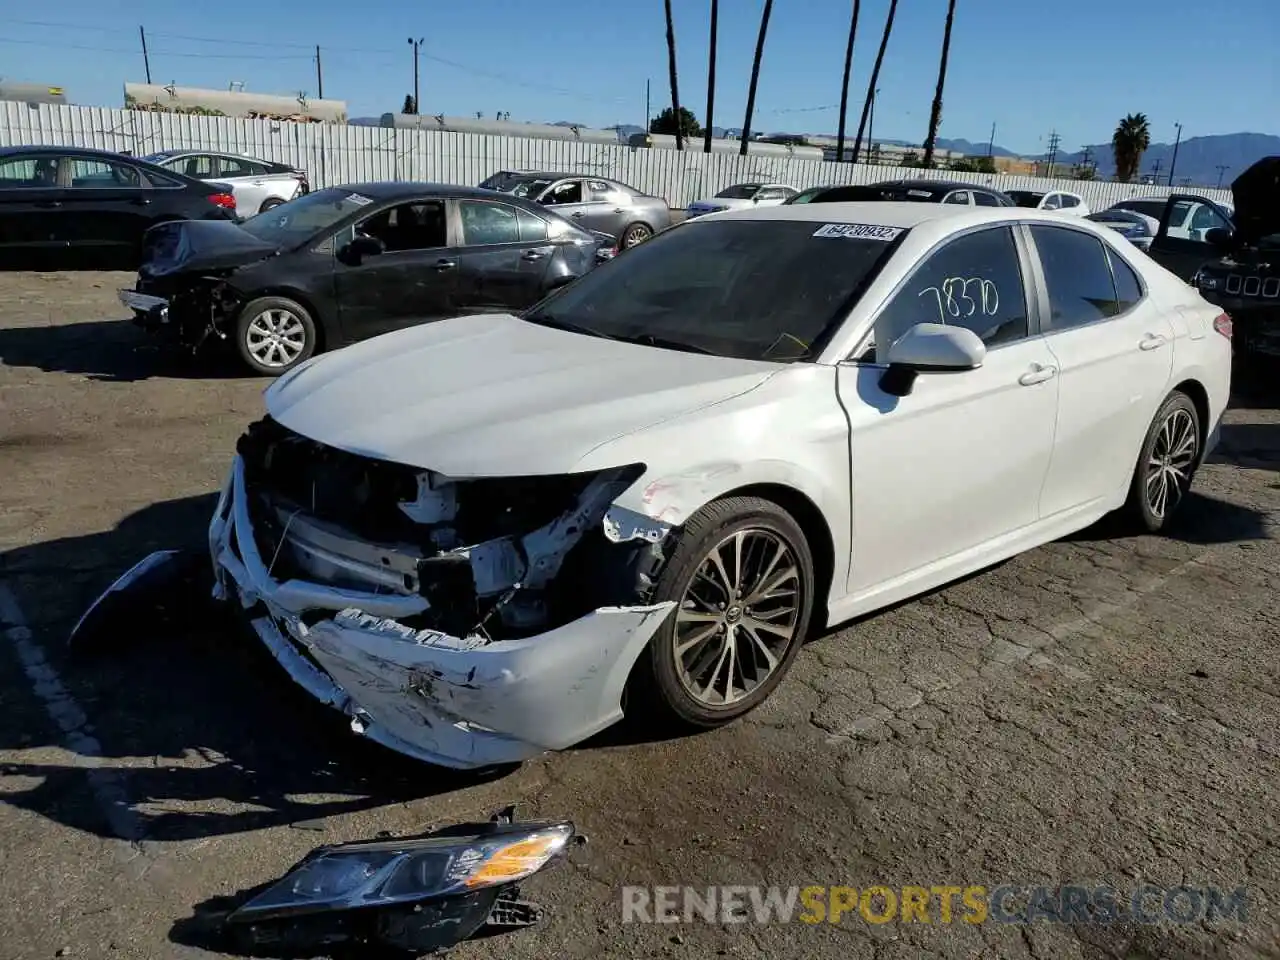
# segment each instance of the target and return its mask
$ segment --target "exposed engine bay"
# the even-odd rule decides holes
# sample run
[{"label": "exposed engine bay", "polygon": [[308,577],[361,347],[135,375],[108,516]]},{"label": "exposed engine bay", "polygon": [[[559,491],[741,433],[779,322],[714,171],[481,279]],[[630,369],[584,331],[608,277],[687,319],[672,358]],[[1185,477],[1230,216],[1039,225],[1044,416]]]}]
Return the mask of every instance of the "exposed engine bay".
[{"label": "exposed engine bay", "polygon": [[255,540],[276,579],[296,577],[340,587],[422,599],[423,611],[397,620],[406,628],[435,630],[483,641],[518,638],[569,622],[598,607],[646,603],[662,559],[661,542],[669,528],[610,504],[640,474],[639,466],[588,474],[454,480],[433,472],[355,455],[297,435],[268,417],[252,425],[238,443]]}]

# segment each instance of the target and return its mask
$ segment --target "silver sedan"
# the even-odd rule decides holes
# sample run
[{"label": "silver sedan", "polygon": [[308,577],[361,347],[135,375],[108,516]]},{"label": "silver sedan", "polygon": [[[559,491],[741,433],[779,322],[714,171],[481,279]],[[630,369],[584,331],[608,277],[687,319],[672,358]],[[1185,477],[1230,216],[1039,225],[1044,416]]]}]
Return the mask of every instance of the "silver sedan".
[{"label": "silver sedan", "polygon": [[230,185],[236,201],[236,212],[239,217],[246,218],[308,193],[311,188],[306,173],[288,165],[234,154],[194,150],[170,150],[142,157],[147,161],[197,179]]},{"label": "silver sedan", "polygon": [[478,186],[524,197],[554,208],[556,212],[592,230],[615,236],[621,249],[633,247],[671,225],[671,212],[665,199],[651,196],[620,182],[600,177],[550,172],[503,170],[487,178]]}]

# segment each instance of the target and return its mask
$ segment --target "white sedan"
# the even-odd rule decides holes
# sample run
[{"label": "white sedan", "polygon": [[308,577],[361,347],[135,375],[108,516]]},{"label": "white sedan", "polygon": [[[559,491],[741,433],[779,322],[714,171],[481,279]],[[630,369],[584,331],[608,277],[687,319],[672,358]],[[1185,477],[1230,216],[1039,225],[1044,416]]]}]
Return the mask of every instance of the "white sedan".
[{"label": "white sedan", "polygon": [[782,680],[807,634],[903,600],[1084,527],[1120,508],[1140,531],[1162,531],[1185,500],[1195,472],[1216,441],[1230,386],[1230,321],[1196,292],[1104,226],[1032,210],[865,202],[786,206],[707,216],[660,234],[555,293],[523,315],[474,315],[410,328],[308,360],[266,391],[267,416],[244,435],[209,531],[219,597],[237,604],[278,661],[312,694],[347,714],[355,731],[421,760],[462,768],[512,762],[588,739],[633,709],[652,721],[717,727],[758,706]]},{"label": "white sedan", "polygon": [[686,208],[686,217],[690,219],[710,213],[781,205],[799,192],[796,188],[785,184],[773,183],[744,183],[727,187],[713,197],[693,202]]}]

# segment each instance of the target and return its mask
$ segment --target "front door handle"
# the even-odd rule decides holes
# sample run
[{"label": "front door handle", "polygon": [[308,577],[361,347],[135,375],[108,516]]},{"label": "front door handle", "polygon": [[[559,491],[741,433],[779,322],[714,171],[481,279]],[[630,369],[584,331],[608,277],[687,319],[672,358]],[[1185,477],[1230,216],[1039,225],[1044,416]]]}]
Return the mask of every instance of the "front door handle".
[{"label": "front door handle", "polygon": [[625,214],[629,212],[627,208],[618,207],[613,210],[613,214]]},{"label": "front door handle", "polygon": [[52,200],[37,203],[36,206],[43,209],[59,208],[62,206],[62,202],[58,200]]},{"label": "front door handle", "polygon": [[456,269],[458,265],[457,260],[448,259],[439,259],[435,265],[435,269],[439,271],[446,271]]},{"label": "front door handle", "polygon": [[144,196],[137,197],[132,201],[137,205],[143,206],[150,205],[151,201],[150,199]]},{"label": "front door handle", "polygon": [[1147,351],[1157,349],[1165,345],[1168,341],[1164,335],[1156,334],[1148,334],[1139,344],[1140,349]]},{"label": "front door handle", "polygon": [[583,211],[572,212],[571,217],[575,219],[580,219],[586,216],[586,213]]},{"label": "front door handle", "polygon": [[526,261],[537,261],[544,258],[545,254],[536,250],[530,250],[523,254],[522,259]]},{"label": "front door handle", "polygon": [[1034,364],[1032,369],[1020,376],[1018,381],[1020,385],[1028,386],[1038,384],[1052,379],[1057,373],[1057,368],[1053,366],[1047,366],[1038,364]]}]

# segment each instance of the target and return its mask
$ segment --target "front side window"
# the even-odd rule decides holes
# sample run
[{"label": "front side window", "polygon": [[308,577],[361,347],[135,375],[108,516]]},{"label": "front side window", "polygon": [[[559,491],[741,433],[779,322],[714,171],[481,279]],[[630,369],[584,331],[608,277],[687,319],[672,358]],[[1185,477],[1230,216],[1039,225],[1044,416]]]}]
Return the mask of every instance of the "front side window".
[{"label": "front side window", "polygon": [[516,209],[508,205],[486,201],[461,200],[459,204],[462,227],[462,241],[464,246],[494,245],[520,242],[521,232]]},{"label": "front side window", "polygon": [[267,171],[265,166],[246,159],[231,157],[219,157],[219,177],[238,177],[261,176],[266,175]]},{"label": "front side window", "polygon": [[758,184],[738,184],[727,188],[716,194],[716,197],[728,199],[744,199],[748,200],[753,199],[760,190],[762,185]]},{"label": "front side window", "polygon": [[1064,193],[1059,195],[1060,199],[1060,206],[1064,209],[1076,207],[1078,206],[1080,202],[1079,198],[1073,195]]},{"label": "front side window", "polygon": [[211,179],[215,177],[215,158],[210,155],[194,155],[179,159],[168,165],[170,169],[173,169],[195,179]]},{"label": "front side window", "polygon": [[694,221],[662,234],[593,270],[542,302],[526,320],[653,346],[755,360],[785,362],[812,360],[892,252],[905,231],[878,227],[879,237],[852,236],[846,225],[764,219],[759,221]]},{"label": "front side window", "polygon": [[1203,239],[1204,233],[1211,229],[1231,229],[1231,224],[1212,207],[1207,204],[1198,204],[1191,218],[1190,229],[1198,235],[1198,239]]},{"label": "front side window", "polygon": [[1061,203],[1061,195],[1054,193],[1045,197],[1040,208],[1046,210],[1056,210],[1060,209]]},{"label": "front side window", "polygon": [[930,255],[897,292],[875,321],[874,342],[888,346],[910,328],[918,323],[938,323],[965,327],[975,333],[990,347],[1022,339],[1028,335],[1029,325],[1024,283],[1017,248],[1010,228],[1001,226],[966,234],[953,240]]},{"label": "front side window", "polygon": [[1033,191],[1019,190],[1012,190],[1006,192],[1018,207],[1037,209],[1045,196],[1045,194]]},{"label": "front side window", "polygon": [[1115,316],[1119,311],[1115,284],[1104,244],[1097,238],[1081,231],[1060,227],[1037,224],[1030,227],[1044,272],[1050,308],[1045,333],[1056,332]]},{"label": "front side window", "polygon": [[580,203],[583,199],[581,181],[572,180],[563,182],[554,187],[542,201],[545,205],[559,205]]},{"label": "front side window", "polygon": [[377,238],[384,243],[386,252],[401,252],[441,248],[447,246],[447,224],[444,200],[420,200],[400,204],[375,214],[356,225],[356,232]]},{"label": "front side window", "polygon": [[969,205],[969,195],[968,191],[958,190],[950,193],[944,198],[943,203],[950,204],[965,205]]},{"label": "front side window", "polygon": [[98,189],[137,188],[143,184],[137,169],[131,166],[104,160],[74,158],[63,163],[70,166],[70,185],[74,188]]},{"label": "front side window", "polygon": [[997,196],[983,191],[973,191],[972,194],[977,205],[991,207],[998,207],[1003,206]]}]

